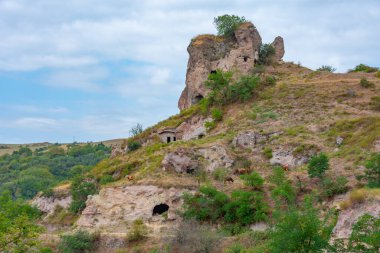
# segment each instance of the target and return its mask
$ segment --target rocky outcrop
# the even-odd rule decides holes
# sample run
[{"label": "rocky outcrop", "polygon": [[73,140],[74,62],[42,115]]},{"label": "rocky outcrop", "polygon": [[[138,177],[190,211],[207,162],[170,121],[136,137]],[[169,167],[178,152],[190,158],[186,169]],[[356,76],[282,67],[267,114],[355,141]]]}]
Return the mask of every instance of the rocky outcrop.
[{"label": "rocky outcrop", "polygon": [[262,42],[260,34],[252,23],[248,22],[243,24],[236,29],[234,38],[230,39],[218,36],[210,35],[201,35],[193,39],[188,48],[189,58],[186,77],[186,86],[179,100],[178,107],[182,110],[191,106],[207,95],[208,91],[205,87],[204,83],[210,73],[218,69],[225,70],[235,69],[244,74],[248,73],[253,67],[258,57],[258,53]]},{"label": "rocky outcrop", "polygon": [[271,157],[270,162],[273,166],[274,165],[286,166],[292,168],[306,164],[309,160],[311,156],[315,155],[317,152],[316,148],[305,150],[301,152],[296,152],[296,149],[295,149],[291,147],[278,147],[272,151],[272,159]]},{"label": "rocky outcrop", "polygon": [[277,36],[271,44],[274,47],[275,51],[274,60],[278,62],[282,61],[282,59],[285,53],[284,44],[283,38],[281,36]]},{"label": "rocky outcrop", "polygon": [[[86,202],[86,206],[77,222],[78,226],[86,228],[93,228],[105,227],[109,228],[122,226],[124,230],[126,225],[131,223],[137,219],[141,219],[145,222],[157,222],[169,220],[174,220],[178,218],[177,213],[182,204],[181,196],[187,190],[173,188],[167,189],[162,188],[152,185],[133,185],[131,186],[109,188],[103,188],[98,195],[90,196]],[[169,206],[166,215],[154,215],[154,210],[156,206],[162,204]]]},{"label": "rocky outcrop", "polygon": [[176,128],[176,130],[182,133],[181,139],[184,140],[198,139],[201,138],[206,135],[207,131],[205,127],[205,123],[213,120],[210,118],[204,118],[200,116],[197,115],[186,121]]},{"label": "rocky outcrop", "polygon": [[232,167],[234,161],[223,146],[217,146],[219,145],[211,147],[205,148],[200,149],[199,151],[206,161],[205,170],[208,172],[213,172],[215,169],[220,168],[227,168],[227,169]]},{"label": "rocky outcrop", "polygon": [[57,206],[61,206],[62,208],[67,209],[70,205],[72,200],[71,196],[53,196],[49,197],[43,196],[39,194],[32,200],[31,204],[36,207],[42,212],[49,215],[50,214],[54,213],[54,212],[57,207]]},{"label": "rocky outcrop", "polygon": [[193,173],[198,170],[199,166],[199,162],[193,150],[189,150],[182,148],[181,148],[167,154],[166,155],[163,160],[162,163],[163,168],[168,171],[174,171],[178,173]]},{"label": "rocky outcrop", "polygon": [[238,133],[238,135],[234,138],[232,143],[234,147],[248,148],[252,149],[256,147],[259,144],[261,144],[269,140],[269,138],[275,134],[279,134],[278,133],[268,134],[263,134],[257,133],[253,131],[243,131],[245,132]]}]

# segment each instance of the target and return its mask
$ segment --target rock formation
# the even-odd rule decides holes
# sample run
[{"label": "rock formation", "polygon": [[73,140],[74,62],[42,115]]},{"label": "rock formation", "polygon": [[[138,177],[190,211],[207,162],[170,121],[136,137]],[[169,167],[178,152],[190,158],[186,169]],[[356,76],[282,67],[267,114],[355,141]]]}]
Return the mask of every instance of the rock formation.
[{"label": "rock formation", "polygon": [[[239,74],[247,74],[253,68],[259,57],[259,51],[262,44],[261,36],[255,27],[250,21],[242,24],[235,30],[233,38],[226,38],[221,36],[209,35],[200,35],[193,39],[187,49],[189,56],[186,78],[186,86],[181,95],[178,104],[180,110],[186,109],[200,100],[207,95],[208,91],[204,85],[204,83],[210,73],[218,69],[225,70],[233,70],[239,72]],[[284,54],[284,46],[282,37],[277,37],[272,44],[276,49],[275,58],[278,62],[281,60]]]}]

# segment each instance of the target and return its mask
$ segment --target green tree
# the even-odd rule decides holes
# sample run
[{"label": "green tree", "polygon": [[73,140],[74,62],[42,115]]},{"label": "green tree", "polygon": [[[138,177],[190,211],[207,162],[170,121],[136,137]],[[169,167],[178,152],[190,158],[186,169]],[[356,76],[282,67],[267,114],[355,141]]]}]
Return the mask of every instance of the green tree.
[{"label": "green tree", "polygon": [[262,65],[267,65],[271,63],[272,59],[272,57],[275,53],[275,48],[270,44],[262,44],[259,51],[259,58],[258,63]]},{"label": "green tree", "polygon": [[24,203],[20,200],[12,200],[10,194],[5,192],[0,195],[0,252],[31,252],[39,247],[38,235],[44,230],[40,226],[36,225],[36,221],[39,216],[39,211],[36,209]]},{"label": "green tree", "polygon": [[316,70],[317,71],[321,71],[328,72],[332,73],[336,71],[336,68],[333,67],[328,65],[323,65]]},{"label": "green tree", "polygon": [[274,216],[276,222],[272,230],[271,235],[270,252],[274,253],[293,252],[306,253],[323,252],[329,248],[329,241],[333,226],[329,218],[322,222],[318,216],[318,210],[313,207],[311,198],[305,198],[303,205],[299,207],[293,206],[287,209],[277,211]]},{"label": "green tree", "polygon": [[84,209],[86,205],[86,201],[89,195],[93,195],[98,192],[98,187],[94,179],[90,178],[86,178],[83,176],[77,176],[72,182],[71,187],[72,201],[70,207],[70,211],[74,213],[79,213]]},{"label": "green tree", "polygon": [[349,245],[348,247],[350,252],[376,253],[380,251],[380,217],[376,218],[368,214],[366,214],[361,217],[354,226],[349,240]]},{"label": "green tree", "polygon": [[260,176],[261,175],[257,172],[254,171],[249,174],[239,176],[244,180],[244,184],[248,186],[253,188],[255,190],[261,190],[264,182],[264,179]]},{"label": "green tree", "polygon": [[226,15],[219,16],[215,18],[214,19],[214,26],[215,24],[217,30],[217,34],[221,36],[230,37],[234,36],[234,32],[237,27],[241,24],[247,21],[244,16],[240,17],[235,15],[231,15],[225,14]]},{"label": "green tree", "polygon": [[216,70],[216,73],[211,73],[205,83],[205,86],[211,90],[211,91],[208,96],[208,99],[211,104],[224,105],[228,104],[231,98],[231,89],[230,85],[232,80],[233,73],[231,71],[227,71],[225,72],[221,70]]},{"label": "green tree", "polygon": [[326,170],[329,169],[329,159],[325,153],[321,153],[317,155],[312,157],[308,163],[308,173],[310,177],[316,177],[323,178],[324,175]]},{"label": "green tree", "polygon": [[291,184],[290,180],[287,179],[284,170],[280,167],[276,167],[273,169],[273,173],[270,178],[270,182],[274,184],[275,186],[271,192],[272,197],[278,205],[284,205],[286,206],[294,204],[296,196],[296,194]]},{"label": "green tree", "polygon": [[379,187],[380,187],[380,153],[375,153],[367,160],[365,166],[366,168],[364,177],[367,181],[368,182],[367,185],[372,188]]},{"label": "green tree", "polygon": [[130,131],[131,136],[133,136],[133,137],[138,135],[142,133],[143,131],[143,126],[139,123],[137,123],[136,126],[133,126]]}]

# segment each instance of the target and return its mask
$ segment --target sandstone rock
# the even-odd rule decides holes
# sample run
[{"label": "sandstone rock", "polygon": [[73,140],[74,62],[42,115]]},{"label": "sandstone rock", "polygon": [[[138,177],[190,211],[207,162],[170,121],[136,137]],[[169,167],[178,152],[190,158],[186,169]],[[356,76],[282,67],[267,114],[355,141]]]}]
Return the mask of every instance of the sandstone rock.
[{"label": "sandstone rock", "polygon": [[199,163],[195,156],[195,154],[193,150],[189,150],[181,148],[173,152],[167,153],[162,162],[162,166],[163,166],[165,170],[174,171],[178,173],[192,173],[196,171],[199,167]]},{"label": "sandstone rock", "polygon": [[253,131],[246,131],[240,133],[234,138],[232,144],[236,147],[251,148],[251,149],[255,147],[258,144],[264,142],[268,140],[270,135],[265,135],[257,133],[256,133]]},{"label": "sandstone rock", "polygon": [[227,151],[223,146],[215,146],[207,148],[203,148],[199,150],[200,154],[204,157],[207,163],[205,170],[208,172],[213,172],[215,169],[220,168],[227,168],[227,169],[232,167],[234,161],[230,156]]},{"label": "sandstone rock", "polygon": [[204,126],[206,122],[212,121],[212,119],[210,118],[204,118],[200,116],[196,116],[194,117],[193,117],[187,121],[183,122],[180,126],[177,127],[177,131],[182,133],[181,139],[184,140],[188,140],[201,138],[201,137],[206,135],[207,132],[205,126]]},{"label": "sandstone rock", "polygon": [[344,139],[342,137],[338,136],[336,139],[336,145],[340,146],[341,145],[343,144]]},{"label": "sandstone rock", "polygon": [[201,99],[207,95],[208,91],[204,85],[204,83],[210,73],[218,69],[225,70],[235,69],[239,70],[241,74],[247,74],[253,67],[258,57],[259,50],[262,43],[260,35],[252,23],[248,22],[241,25],[235,30],[235,39],[227,39],[223,37],[211,35],[201,35],[194,38],[188,47],[189,58],[186,77],[186,86],[180,97],[178,104],[180,110],[185,109],[196,103]]},{"label": "sandstone rock", "polygon": [[130,224],[137,219],[142,219],[145,223],[156,222],[165,222],[166,218],[160,215],[154,216],[153,211],[156,205],[165,204],[169,206],[167,213],[168,220],[173,220],[178,218],[177,213],[182,204],[182,199],[181,197],[186,190],[173,188],[167,189],[162,188],[152,185],[134,185],[129,186],[110,188],[102,188],[98,195],[91,196],[86,203],[86,207],[82,213],[76,224],[80,227],[95,229],[100,227],[115,228],[122,226],[124,228],[126,224]]},{"label": "sandstone rock", "polygon": [[273,165],[288,166],[292,168],[295,167],[306,164],[309,160],[311,156],[312,156],[316,153],[315,149],[308,150],[301,153],[295,154],[294,149],[295,148],[287,147],[279,147],[272,151],[272,157],[269,162]]},{"label": "sandstone rock", "polygon": [[277,36],[271,44],[274,47],[275,51],[274,60],[278,62],[281,61],[285,53],[284,44],[283,38],[281,36]]},{"label": "sandstone rock", "polygon": [[54,196],[50,197],[46,197],[39,194],[34,198],[31,202],[32,205],[37,207],[40,211],[49,215],[50,214],[54,213],[55,210],[57,206],[61,206],[62,208],[67,209],[70,205],[72,200],[71,196],[62,196],[56,197]]}]

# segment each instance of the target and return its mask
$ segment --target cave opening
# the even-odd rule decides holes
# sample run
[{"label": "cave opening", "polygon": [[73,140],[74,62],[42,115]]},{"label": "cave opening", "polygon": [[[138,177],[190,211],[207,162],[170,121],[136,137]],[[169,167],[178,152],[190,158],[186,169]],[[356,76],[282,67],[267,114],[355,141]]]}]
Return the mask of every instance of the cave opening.
[{"label": "cave opening", "polygon": [[200,95],[195,96],[192,100],[192,104],[196,104],[200,102],[204,97],[203,96],[199,94]]},{"label": "cave opening", "polygon": [[169,210],[169,206],[167,204],[163,203],[162,204],[156,205],[153,209],[153,215],[160,215],[168,211]]},{"label": "cave opening", "polygon": [[210,74],[216,74],[218,72],[216,70],[212,70],[211,69]]},{"label": "cave opening", "polygon": [[246,55],[243,59],[245,63],[246,61],[247,63],[248,58]]}]

